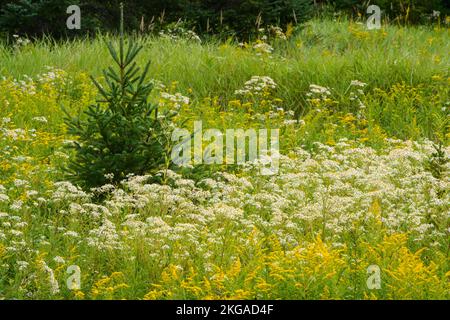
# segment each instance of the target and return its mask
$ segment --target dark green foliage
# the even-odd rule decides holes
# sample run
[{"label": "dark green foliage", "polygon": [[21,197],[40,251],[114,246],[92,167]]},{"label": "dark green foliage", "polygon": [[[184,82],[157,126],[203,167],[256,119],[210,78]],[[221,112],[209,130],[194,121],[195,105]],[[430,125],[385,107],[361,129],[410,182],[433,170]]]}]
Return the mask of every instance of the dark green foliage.
[{"label": "dark green foliage", "polygon": [[26,34],[31,36],[51,33],[57,37],[64,35],[67,31],[66,24],[66,20],[68,16],[66,12],[67,7],[71,5],[78,5],[80,1],[66,0],[42,0],[38,1],[28,0],[17,0],[15,1],[10,1],[0,6],[0,29],[15,34]]},{"label": "dark green foliage", "polygon": [[[446,0],[163,0],[131,0],[126,2],[127,12],[125,19],[125,31],[139,31],[142,23],[145,31],[157,31],[169,24],[184,20],[184,25],[194,29],[198,33],[219,34],[223,36],[236,35],[242,39],[254,34],[257,26],[278,25],[284,28],[288,22],[304,23],[315,14],[332,15],[338,11],[356,17],[358,13],[365,17],[368,5],[373,4],[379,5],[385,18],[397,23],[427,23],[438,18],[432,18],[433,11],[440,11],[440,18],[443,22],[450,11],[450,1]],[[0,32],[33,36],[47,34],[57,38],[93,34],[98,30],[111,32],[116,30],[114,23],[119,17],[119,0],[14,0],[0,2]],[[67,30],[66,25],[67,14],[65,9],[70,5],[79,5],[81,9],[82,30]]]},{"label": "dark green foliage", "polygon": [[382,0],[378,0],[373,2],[379,6],[391,20],[398,20],[398,22],[407,23],[424,23],[428,21],[433,13],[433,11],[441,11],[441,19],[445,18],[445,14],[449,13],[445,5],[445,1],[439,0],[400,0],[394,1]]},{"label": "dark green foliage", "polygon": [[[111,181],[118,182],[130,174],[140,175],[157,170],[169,164],[168,157],[171,151],[171,119],[174,114],[166,110],[162,116],[158,114],[158,106],[147,101],[154,85],[145,82],[149,65],[148,63],[142,73],[134,60],[142,47],[130,41],[128,48],[125,52],[123,36],[121,36],[118,53],[111,44],[107,46],[117,67],[117,71],[110,67],[104,71],[104,76],[107,86],[103,86],[92,78],[99,91],[102,99],[78,117],[72,117],[66,112],[68,116],[66,120],[70,134],[76,137],[77,141],[71,146],[75,151],[75,155],[68,169],[70,178],[84,187],[94,187],[102,185]],[[106,174],[114,174],[113,178],[105,178]]]},{"label": "dark green foliage", "polygon": [[450,160],[446,155],[444,147],[442,143],[440,143],[433,145],[433,146],[435,150],[431,155],[428,160],[427,163],[427,167],[428,169],[436,179],[440,179],[444,176],[445,170],[445,166]]},{"label": "dark green foliage", "polygon": [[[125,30],[130,31],[138,31],[143,17],[147,28],[151,21],[160,27],[183,19],[198,32],[209,32],[244,35],[252,34],[256,29],[256,22],[259,15],[261,19],[261,26],[272,24],[278,24],[285,25],[289,22],[303,22],[310,17],[313,9],[312,0],[163,0],[131,0],[126,2],[127,12],[125,19]],[[113,22],[118,20],[120,0],[88,1],[84,0],[14,0],[4,4],[0,3],[0,30],[10,33],[33,35],[50,34],[56,37],[90,33],[99,29],[105,31],[116,30]],[[66,20],[69,16],[66,12],[66,8],[73,3],[81,7],[82,31],[66,30]]]},{"label": "dark green foliage", "polygon": [[440,19],[445,19],[445,15],[449,14],[449,2],[445,0],[363,0],[328,0],[326,1],[317,1],[318,3],[332,5],[336,10],[346,12],[352,15],[356,15],[358,13],[365,14],[367,7],[373,4],[379,6],[385,17],[389,18],[392,22],[394,20],[401,23],[424,23],[429,22],[434,11],[441,11]]},{"label": "dark green foliage", "polygon": [[241,37],[246,37],[255,33],[258,27],[263,27],[269,25],[278,25],[285,26],[288,22],[296,23],[300,23],[304,22],[310,18],[313,11],[313,2],[309,0],[207,0],[199,1],[187,1],[184,7],[187,18],[195,21],[196,26],[201,32],[230,33],[234,33]]}]

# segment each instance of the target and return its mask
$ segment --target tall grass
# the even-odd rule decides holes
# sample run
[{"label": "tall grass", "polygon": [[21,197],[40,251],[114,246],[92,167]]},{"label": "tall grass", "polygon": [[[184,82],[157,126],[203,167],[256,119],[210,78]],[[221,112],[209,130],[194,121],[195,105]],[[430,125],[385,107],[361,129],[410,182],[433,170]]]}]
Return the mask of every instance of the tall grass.
[{"label": "tall grass", "polygon": [[[223,103],[235,99],[234,92],[253,75],[270,76],[278,85],[277,97],[283,99],[283,108],[296,111],[297,116],[305,116],[310,110],[306,95],[311,84],[330,87],[337,104],[335,109],[342,113],[358,111],[348,104],[349,85],[352,80],[359,80],[367,83],[367,102],[370,126],[374,123],[391,136],[406,139],[425,137],[436,140],[436,136],[445,137],[448,131],[448,109],[446,105],[448,90],[450,37],[449,30],[428,26],[406,27],[386,25],[380,30],[368,31],[363,24],[349,21],[314,20],[297,32],[287,41],[275,40],[273,54],[258,56],[252,49],[252,44],[245,44],[244,49],[232,39],[225,43],[210,38],[202,43],[185,40],[176,41],[149,35],[141,37],[144,48],[137,61],[141,66],[151,59],[150,76],[167,84],[176,81],[178,91],[189,95],[195,105],[206,97],[218,97]],[[0,44],[0,76],[20,79],[26,75],[31,76],[41,73],[49,66],[60,68],[71,74],[87,73],[101,78],[101,71],[112,63],[105,45],[105,41],[118,41],[114,36],[106,34],[92,39],[81,39],[64,42],[55,42],[47,38],[17,49]],[[323,126],[315,126],[308,131],[311,136],[310,142],[323,137]],[[420,99],[413,99],[412,91],[416,88],[420,91]],[[441,81],[438,87],[432,77],[438,77]],[[397,84],[402,85],[401,90],[393,90]],[[332,123],[337,119],[329,118],[327,122]]]},{"label": "tall grass", "polygon": [[[271,58],[262,59],[233,45],[223,45],[212,40],[202,44],[170,41],[149,36],[143,39],[144,51],[139,60],[143,65],[148,58],[152,59],[151,73],[153,77],[165,82],[178,81],[180,90],[193,89],[195,97],[203,97],[213,94],[227,98],[245,81],[252,75],[269,75],[281,85],[280,96],[292,109],[302,102],[301,96],[312,82],[333,88],[340,94],[344,93],[348,86],[349,81],[356,79],[368,82],[371,87],[389,88],[392,84],[404,81],[412,85],[429,82],[432,75],[439,74],[448,74],[450,41],[448,30],[434,30],[429,27],[418,27],[404,28],[393,26],[386,26],[380,31],[366,31],[363,26],[347,21],[336,23],[332,21],[313,21],[288,42],[275,45],[276,50]],[[84,71],[97,76],[111,62],[103,39],[108,35],[88,40],[82,39],[69,42],[55,43],[48,39],[37,42],[20,50],[12,50],[0,44],[0,75],[19,78],[40,73],[47,66],[55,66],[70,72]]]}]

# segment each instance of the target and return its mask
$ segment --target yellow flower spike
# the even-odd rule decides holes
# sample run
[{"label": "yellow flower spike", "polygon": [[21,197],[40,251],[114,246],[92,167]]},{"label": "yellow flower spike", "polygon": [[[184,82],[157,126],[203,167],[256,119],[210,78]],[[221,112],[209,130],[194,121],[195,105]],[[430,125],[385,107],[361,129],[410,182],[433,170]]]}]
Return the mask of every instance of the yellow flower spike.
[{"label": "yellow flower spike", "polygon": [[85,294],[81,291],[79,290],[77,290],[73,292],[75,299],[79,300],[83,300],[85,298]]},{"label": "yellow flower spike", "polygon": [[380,225],[382,224],[382,219],[381,221],[382,216],[382,212],[380,202],[381,201],[377,198],[375,198],[372,203],[371,207],[369,208],[369,212],[373,214],[375,216],[376,222],[376,223]]},{"label": "yellow flower spike", "polygon": [[119,284],[113,287],[113,291],[116,291],[122,289],[129,288],[129,285],[125,284],[126,283],[123,283]]},{"label": "yellow flower spike", "polygon": [[267,283],[264,279],[258,279],[258,282],[256,286],[255,286],[258,290],[263,292],[267,292],[271,290],[273,286],[272,285]]},{"label": "yellow flower spike", "polygon": [[164,295],[164,291],[160,292],[156,290],[152,290],[154,291],[151,291],[144,296],[144,300],[157,300],[163,296]]},{"label": "yellow flower spike", "polygon": [[371,291],[369,296],[366,291],[365,293],[364,291],[364,300],[378,300],[378,297],[372,292]]},{"label": "yellow flower spike", "polygon": [[239,258],[236,258],[229,271],[227,274],[228,277],[231,278],[235,278],[241,271],[241,262]]},{"label": "yellow flower spike", "polygon": [[6,249],[4,245],[0,244],[0,258],[1,258],[5,255],[6,251]]}]

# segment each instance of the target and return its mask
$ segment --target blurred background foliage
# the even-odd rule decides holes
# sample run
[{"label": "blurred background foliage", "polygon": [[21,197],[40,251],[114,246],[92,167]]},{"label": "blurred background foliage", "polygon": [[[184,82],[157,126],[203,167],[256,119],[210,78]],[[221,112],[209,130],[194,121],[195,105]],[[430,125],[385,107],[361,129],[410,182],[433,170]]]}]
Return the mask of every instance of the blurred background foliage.
[{"label": "blurred background foliage", "polygon": [[[448,23],[449,1],[445,0],[376,0],[372,1],[356,0],[163,0],[124,0],[126,9],[125,22],[127,31],[146,32],[157,32],[169,25],[180,24],[202,35],[209,34],[220,35],[225,38],[236,35],[240,38],[247,38],[257,33],[257,29],[271,24],[286,27],[290,22],[294,25],[303,23],[316,16],[331,16],[336,17],[344,15],[356,18],[365,17],[367,5],[374,4],[381,6],[384,19],[401,24],[409,24],[426,23],[438,19]],[[5,36],[10,36],[14,34],[25,35],[32,37],[46,35],[55,38],[62,38],[82,35],[116,31],[119,18],[119,0],[18,0],[8,1],[0,0],[0,32]],[[65,21],[69,16],[66,12],[67,6],[76,4],[81,7],[82,25],[81,30],[67,30]]]}]

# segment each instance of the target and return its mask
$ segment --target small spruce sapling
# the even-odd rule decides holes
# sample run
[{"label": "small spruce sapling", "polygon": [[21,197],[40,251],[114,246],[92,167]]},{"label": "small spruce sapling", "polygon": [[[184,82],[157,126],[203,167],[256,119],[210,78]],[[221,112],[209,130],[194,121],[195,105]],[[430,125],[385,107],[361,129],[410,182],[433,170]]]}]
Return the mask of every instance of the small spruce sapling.
[{"label": "small spruce sapling", "polygon": [[80,115],[73,117],[64,109],[67,116],[65,120],[68,127],[68,133],[78,138],[71,146],[74,150],[74,157],[68,166],[69,178],[85,188],[97,187],[110,182],[117,183],[124,179],[131,174],[139,175],[154,172],[170,165],[169,156],[172,148],[171,135],[173,128],[172,120],[176,113],[171,111],[158,112],[158,105],[149,102],[149,97],[153,89],[153,84],[146,81],[150,63],[147,63],[143,71],[138,66],[135,60],[142,47],[130,39],[126,52],[123,30],[123,7],[121,4],[121,14],[119,50],[115,49],[111,43],[106,44],[117,68],[109,67],[103,71],[106,86],[102,85],[91,76],[93,82],[97,88],[101,97],[96,104],[89,106],[87,110]]}]

